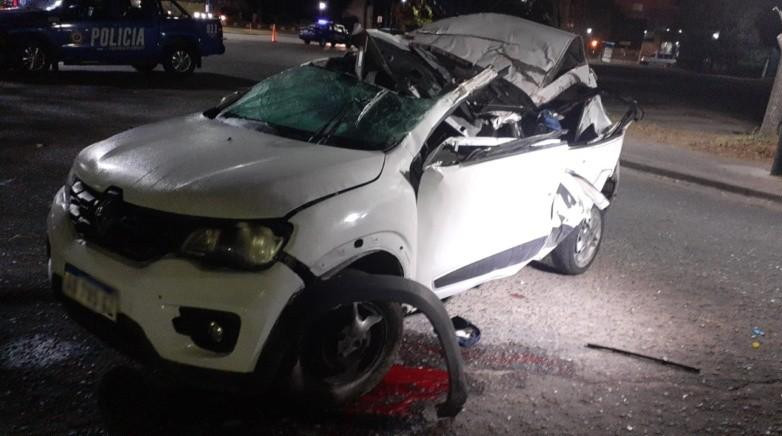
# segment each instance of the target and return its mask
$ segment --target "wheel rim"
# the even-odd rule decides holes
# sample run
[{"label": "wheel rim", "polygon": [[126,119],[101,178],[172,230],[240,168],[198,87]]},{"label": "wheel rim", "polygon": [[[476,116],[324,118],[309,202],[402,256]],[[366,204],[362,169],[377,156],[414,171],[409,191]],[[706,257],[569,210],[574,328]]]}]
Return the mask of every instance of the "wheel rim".
[{"label": "wheel rim", "polygon": [[173,69],[177,72],[188,72],[192,65],[192,58],[189,52],[185,50],[175,50],[171,55],[171,65]]},{"label": "wheel rim", "polygon": [[46,65],[46,57],[44,51],[40,47],[34,46],[28,46],[24,48],[21,59],[23,67],[28,71],[41,71]]},{"label": "wheel rim", "polygon": [[602,235],[602,217],[598,209],[593,208],[588,218],[579,226],[578,231],[575,249],[575,254],[574,259],[577,266],[581,268],[588,266],[593,259],[597,251]]},{"label": "wheel rim", "polygon": [[322,322],[316,323],[313,329],[313,340],[307,342],[305,364],[311,372],[333,384],[344,384],[349,383],[373,371],[375,367],[382,357],[384,343],[388,335],[387,325],[379,309],[371,301],[336,307],[325,316]]}]

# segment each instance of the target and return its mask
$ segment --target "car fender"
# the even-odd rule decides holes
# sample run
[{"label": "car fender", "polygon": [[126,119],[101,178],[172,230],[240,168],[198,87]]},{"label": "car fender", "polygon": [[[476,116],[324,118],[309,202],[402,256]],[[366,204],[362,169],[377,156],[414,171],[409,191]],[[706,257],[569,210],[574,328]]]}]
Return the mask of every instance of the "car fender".
[{"label": "car fender", "polygon": [[380,251],[389,253],[399,261],[406,277],[415,277],[416,270],[417,210],[414,193],[409,183],[397,171],[383,171],[378,179],[361,187],[347,191],[300,210],[287,217],[295,229],[284,251],[294,257],[309,268],[316,277],[327,276],[365,255]]},{"label": "car fender", "polygon": [[41,43],[48,49],[50,54],[57,55],[57,50],[56,45],[52,39],[45,32],[28,29],[19,31],[14,31],[12,30],[7,33],[8,49],[12,50],[23,42],[32,40]]},{"label": "car fender", "polygon": [[197,66],[201,67],[201,51],[197,36],[191,33],[171,33],[169,32],[161,36],[160,44],[161,54],[171,47],[182,44],[195,50]]}]

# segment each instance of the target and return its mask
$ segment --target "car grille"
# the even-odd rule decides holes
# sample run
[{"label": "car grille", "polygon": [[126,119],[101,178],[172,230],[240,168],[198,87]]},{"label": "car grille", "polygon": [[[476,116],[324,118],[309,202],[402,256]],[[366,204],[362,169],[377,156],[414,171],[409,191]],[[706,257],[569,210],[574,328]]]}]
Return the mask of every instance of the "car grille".
[{"label": "car grille", "polygon": [[71,186],[69,192],[69,214],[77,233],[87,241],[126,258],[139,262],[149,262],[176,250],[189,232],[189,226],[183,226],[182,219],[177,219],[177,215],[164,213],[126,203],[122,199],[122,192],[115,188],[110,188],[104,192],[99,192],[77,179]]}]

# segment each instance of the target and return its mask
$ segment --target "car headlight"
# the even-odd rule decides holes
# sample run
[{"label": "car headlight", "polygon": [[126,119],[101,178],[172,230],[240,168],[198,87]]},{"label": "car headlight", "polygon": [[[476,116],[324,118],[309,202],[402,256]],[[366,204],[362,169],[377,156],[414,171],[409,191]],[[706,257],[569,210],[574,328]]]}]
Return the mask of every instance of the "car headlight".
[{"label": "car headlight", "polygon": [[201,228],[194,231],[186,238],[180,249],[183,255],[200,259],[207,264],[245,269],[260,269],[271,265],[286,242],[291,230],[290,226],[269,226],[262,223],[240,222],[230,226]]}]

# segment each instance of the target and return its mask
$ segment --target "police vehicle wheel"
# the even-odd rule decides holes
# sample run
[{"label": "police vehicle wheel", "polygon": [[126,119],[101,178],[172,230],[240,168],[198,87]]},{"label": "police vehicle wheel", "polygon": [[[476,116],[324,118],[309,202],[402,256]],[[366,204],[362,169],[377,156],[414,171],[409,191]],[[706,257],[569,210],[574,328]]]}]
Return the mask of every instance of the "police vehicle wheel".
[{"label": "police vehicle wheel", "polygon": [[19,67],[24,71],[31,73],[40,73],[48,70],[51,63],[47,50],[42,44],[36,41],[27,41],[21,45],[19,52]]},{"label": "police vehicle wheel", "polygon": [[336,43],[334,41],[330,41],[330,43],[329,43],[331,47],[334,47]]},{"label": "police vehicle wheel", "polygon": [[194,71],[196,63],[196,57],[194,51],[190,48],[183,46],[177,46],[167,50],[167,51],[163,61],[163,65],[166,72],[180,75],[189,74]]},{"label": "police vehicle wheel", "polygon": [[325,47],[326,43],[326,40],[325,39],[321,39],[320,41],[319,39],[319,46],[321,47]]},{"label": "police vehicle wheel", "polygon": [[308,45],[312,42],[309,40],[304,40],[304,42],[307,46]]}]

